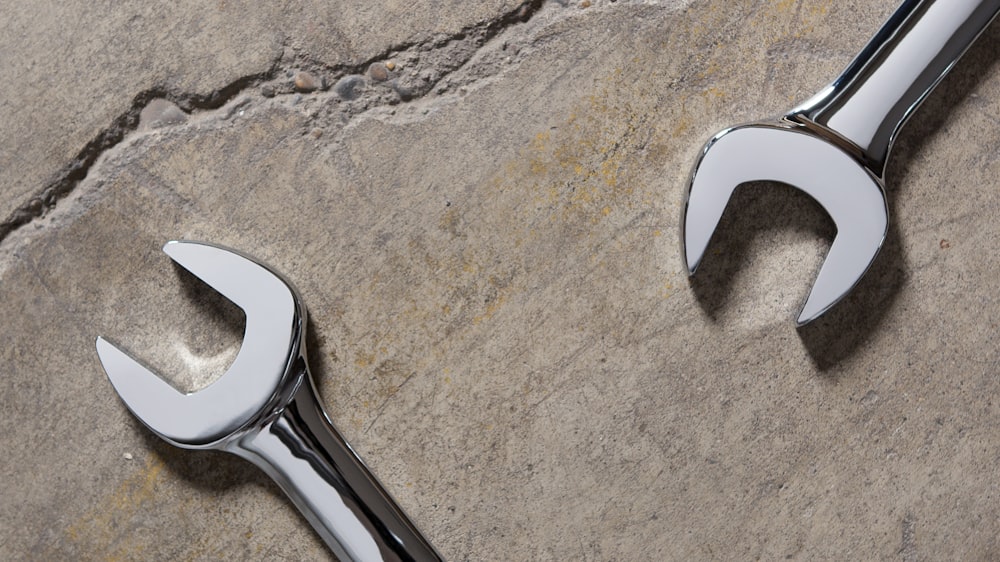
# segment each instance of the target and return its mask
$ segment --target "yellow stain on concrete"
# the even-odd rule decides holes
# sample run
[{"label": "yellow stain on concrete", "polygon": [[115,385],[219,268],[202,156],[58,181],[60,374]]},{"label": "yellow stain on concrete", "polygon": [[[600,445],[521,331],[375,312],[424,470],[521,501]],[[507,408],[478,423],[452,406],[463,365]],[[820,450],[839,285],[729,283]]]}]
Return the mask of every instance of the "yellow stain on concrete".
[{"label": "yellow stain on concrete", "polygon": [[685,112],[676,120],[676,123],[672,131],[672,135],[675,137],[681,136],[690,130],[693,124],[693,119],[691,115]]},{"label": "yellow stain on concrete", "polygon": [[78,546],[81,554],[84,558],[114,562],[128,560],[142,559],[147,545],[136,540],[130,533],[131,521],[139,510],[149,508],[148,504],[155,496],[162,479],[164,464],[155,454],[150,453],[141,469],[121,483],[116,490],[104,498],[92,509],[66,527],[64,534],[67,539]]},{"label": "yellow stain on concrete", "polygon": [[[434,344],[425,350],[391,338],[392,334],[365,334],[349,353],[358,367],[370,373],[387,359],[394,359],[414,369],[421,356],[444,358],[446,350],[464,337],[479,337],[468,329],[493,321],[530,286],[525,266],[534,266],[539,241],[564,246],[566,255],[594,256],[597,264],[615,263],[616,257],[607,257],[611,247],[605,244],[614,226],[662,198],[661,186],[646,185],[649,165],[667,160],[652,153],[655,130],[674,126],[678,135],[691,128],[709,100],[725,94],[719,91],[702,95],[690,90],[692,110],[679,122],[663,125],[661,88],[651,86],[638,94],[632,89],[623,94],[622,84],[631,84],[654,69],[646,59],[637,55],[622,67],[611,69],[591,83],[590,90],[573,102],[563,118],[529,134],[517,156],[497,166],[495,175],[484,182],[477,199],[442,210],[434,218],[439,229],[456,241],[447,252],[420,244],[412,245],[400,262],[421,269],[412,277],[430,280],[417,287],[398,289],[390,295],[399,297],[390,311],[410,329],[430,334],[446,332],[452,336]],[[387,267],[383,284],[376,274],[371,289],[381,295],[393,283]],[[377,385],[368,385],[357,399],[367,398],[370,404],[380,404]],[[375,351],[378,339],[387,337],[394,343],[388,357]],[[721,72],[718,62],[703,69],[706,74]]]},{"label": "yellow stain on concrete", "polygon": [[[635,188],[633,175],[623,167],[636,152],[636,138],[642,122],[648,119],[648,112],[630,106],[614,95],[624,70],[618,67],[601,81],[601,90],[583,97],[575,110],[570,112],[565,123],[551,131],[538,132],[526,148],[524,156],[528,163],[526,170],[518,170],[499,183],[500,189],[509,189],[514,181],[530,188],[532,204],[550,211],[549,222],[576,222],[581,218],[588,218],[594,223],[611,214],[610,210],[622,202],[628,202]],[[522,242],[531,236],[518,236]]]},{"label": "yellow stain on concrete", "polygon": [[477,325],[484,321],[493,317],[507,301],[507,295],[503,292],[498,292],[497,296],[488,304],[484,312],[474,317],[472,321],[474,325]]},{"label": "yellow stain on concrete", "polygon": [[701,94],[707,97],[721,98],[725,98],[726,94],[721,89],[714,87],[707,87]]},{"label": "yellow stain on concrete", "polygon": [[703,79],[708,78],[715,75],[719,73],[720,67],[720,63],[716,60],[709,60],[704,66],[701,70],[696,73],[696,77],[699,79]]},{"label": "yellow stain on concrete", "polygon": [[674,294],[674,286],[670,281],[665,282],[661,288],[660,294],[661,298],[666,299],[670,297]]},{"label": "yellow stain on concrete", "polygon": [[772,29],[774,20],[788,19],[788,25],[784,31],[770,38],[769,41],[778,41],[789,38],[799,39],[813,34],[817,26],[828,13],[834,0],[811,1],[804,3],[799,0],[777,0],[772,2],[753,20],[752,25],[756,27],[760,23],[770,22]]},{"label": "yellow stain on concrete", "polygon": [[358,367],[363,368],[373,365],[376,359],[375,353],[362,352],[357,354],[355,361],[355,363]]}]

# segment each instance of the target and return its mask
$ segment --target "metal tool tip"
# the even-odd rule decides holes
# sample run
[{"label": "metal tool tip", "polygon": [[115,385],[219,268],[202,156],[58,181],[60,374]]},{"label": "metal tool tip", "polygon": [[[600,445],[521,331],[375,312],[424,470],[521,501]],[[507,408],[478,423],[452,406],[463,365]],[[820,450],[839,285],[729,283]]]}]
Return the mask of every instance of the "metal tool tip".
[{"label": "metal tool tip", "polygon": [[97,336],[95,343],[96,348],[100,359],[102,359],[102,363],[104,357],[108,356],[108,351],[113,350],[118,351],[116,347],[107,340],[101,336]]},{"label": "metal tool tip", "polygon": [[689,276],[694,276],[697,270],[703,255],[700,254],[695,256],[689,255],[686,248],[684,253],[685,257],[685,268]]}]

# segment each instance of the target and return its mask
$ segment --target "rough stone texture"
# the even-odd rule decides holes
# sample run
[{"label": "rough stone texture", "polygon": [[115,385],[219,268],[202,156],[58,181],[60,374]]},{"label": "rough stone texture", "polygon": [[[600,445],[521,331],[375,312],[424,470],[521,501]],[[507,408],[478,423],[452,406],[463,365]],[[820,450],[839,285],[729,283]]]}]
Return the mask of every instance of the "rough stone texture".
[{"label": "rough stone texture", "polygon": [[[892,227],[886,247],[858,289],[819,323],[796,330],[793,320],[834,233],[825,214],[800,192],[770,184],[747,186],[730,209],[698,277],[688,282],[679,253],[678,224],[686,176],[703,141],[724,126],[781,113],[834,78],[895,6],[893,2],[770,1],[606,2],[544,2],[527,22],[508,17],[501,27],[384,54],[400,66],[385,83],[368,83],[348,101],[334,91],[295,94],[290,77],[301,59],[275,63],[266,41],[218,68],[173,56],[124,52],[113,64],[157,82],[193,75],[191,88],[212,90],[276,63],[267,98],[254,83],[218,109],[196,111],[184,122],[130,134],[105,154],[68,196],[0,242],[1,337],[0,544],[12,559],[318,559],[326,555],[322,543],[276,487],[246,462],[221,454],[175,450],[131,418],[107,382],[92,346],[97,333],[112,337],[186,389],[200,388],[222,372],[240,345],[239,311],[171,265],[159,247],[170,238],[209,240],[251,253],[286,274],[299,288],[311,313],[310,359],[328,414],[388,489],[449,560],[990,559],[1000,557],[998,354],[996,350],[998,214],[1000,67],[994,60],[1000,28],[992,27],[904,130],[887,171]],[[383,3],[360,4],[337,20],[340,40],[363,47],[339,52],[328,31],[300,44],[300,55],[329,70],[328,84],[364,71],[381,49],[482,18],[465,7],[438,19]],[[281,23],[315,8],[297,3],[281,20],[256,7],[242,10],[248,37],[285,37]],[[39,154],[29,142],[3,150],[61,170],[76,148]],[[16,69],[53,53],[30,41],[4,61]],[[87,79],[69,73],[53,77],[67,103],[76,100]],[[163,29],[199,18],[193,7],[156,15]],[[119,87],[104,103],[127,108],[142,85]],[[90,111],[87,139],[123,110]],[[41,176],[5,193],[5,205],[45,185]],[[2,93],[4,108],[36,102],[29,92],[10,89]],[[194,53],[225,52],[227,40],[209,33]],[[107,63],[83,35],[79,65]],[[52,124],[38,131],[40,144],[68,143]],[[367,63],[336,73],[342,57]]]},{"label": "rough stone texture", "polygon": [[4,80],[0,82],[0,124],[4,133],[0,141],[0,236],[6,235],[10,223],[19,224],[37,213],[38,204],[49,206],[78,180],[97,154],[114,143],[134,124],[143,103],[154,96],[167,97],[193,107],[218,106],[247,84],[273,74],[282,59],[325,69],[357,64],[400,46],[456,34],[475,25],[517,10],[518,0],[454,1],[348,0],[332,4],[315,0],[259,3],[241,0],[188,1],[167,5],[136,1],[119,2],[106,0],[98,2],[15,2],[5,7],[0,27],[0,52],[6,53],[3,62]]}]

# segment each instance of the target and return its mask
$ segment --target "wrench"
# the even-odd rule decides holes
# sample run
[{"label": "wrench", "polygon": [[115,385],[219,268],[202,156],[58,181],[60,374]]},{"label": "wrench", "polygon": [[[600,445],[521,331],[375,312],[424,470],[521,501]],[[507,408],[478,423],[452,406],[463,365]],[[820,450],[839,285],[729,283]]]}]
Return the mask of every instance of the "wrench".
[{"label": "wrench", "polygon": [[441,557],[404,514],[330,422],[317,397],[305,356],[306,309],[294,287],[267,267],[237,252],[204,243],[173,241],[163,247],[165,254],[244,310],[246,317],[245,335],[239,353],[226,373],[208,387],[188,395],[180,392],[101,336],[97,338],[97,352],[109,379],[128,409],[151,431],[173,445],[190,449],[213,449],[231,452],[257,465],[281,487],[336,556],[343,561],[440,561]]},{"label": "wrench", "polygon": [[682,251],[689,274],[694,275],[735,187],[748,181],[769,180],[792,185],[816,199],[836,224],[837,234],[797,320],[799,327],[815,319],[845,297],[867,271],[884,242],[888,226],[888,212],[884,184],[884,174],[889,153],[900,128],[1000,11],[1000,0],[905,0],[840,76],[819,93],[780,118],[737,126],[719,132],[705,144],[690,176],[682,219]]}]

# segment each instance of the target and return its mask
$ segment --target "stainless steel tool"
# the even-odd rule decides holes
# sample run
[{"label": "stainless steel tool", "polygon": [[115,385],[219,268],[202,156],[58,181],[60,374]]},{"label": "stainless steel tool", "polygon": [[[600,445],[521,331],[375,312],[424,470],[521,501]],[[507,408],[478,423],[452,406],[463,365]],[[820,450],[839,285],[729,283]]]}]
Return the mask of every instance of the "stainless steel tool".
[{"label": "stainless steel tool", "polygon": [[172,259],[242,308],[246,316],[246,327],[241,349],[228,371],[211,385],[194,393],[183,394],[103,338],[97,338],[97,351],[108,377],[126,406],[152,431],[170,443],[183,448],[224,450],[251,461],[277,482],[339,559],[355,561],[436,561],[442,559],[400,509],[331,424],[317,398],[305,356],[306,310],[294,288],[269,268],[241,254],[208,243],[168,242],[163,249]]},{"label": "stainless steel tool", "polygon": [[705,145],[691,174],[682,224],[683,252],[689,273],[693,275],[703,257],[711,237],[735,188],[745,182],[763,180],[781,182],[803,190],[817,200],[836,223],[837,235],[797,320],[799,325],[811,322],[843,298],[867,271],[885,240],[888,222],[884,175],[890,149],[902,125],[1000,11],[1000,0],[905,0],[841,75],[812,98],[778,119],[738,126],[719,132]]}]

